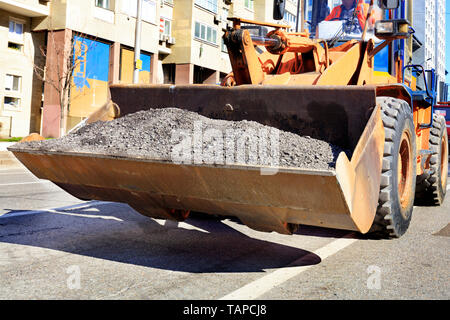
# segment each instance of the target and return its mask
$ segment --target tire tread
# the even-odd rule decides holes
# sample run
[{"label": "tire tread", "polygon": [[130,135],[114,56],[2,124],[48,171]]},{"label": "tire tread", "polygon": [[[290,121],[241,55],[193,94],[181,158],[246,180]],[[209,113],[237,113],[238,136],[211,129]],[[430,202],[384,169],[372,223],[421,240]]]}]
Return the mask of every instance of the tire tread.
[{"label": "tire tread", "polygon": [[[397,217],[400,213],[395,211],[393,203],[394,199],[394,193],[398,191],[394,186],[393,174],[396,164],[394,164],[394,158],[395,142],[398,137],[398,131],[400,116],[406,116],[412,123],[412,114],[410,106],[406,102],[402,100],[389,97],[377,97],[377,103],[381,108],[382,119],[385,129],[385,141],[380,186],[379,201],[377,210],[373,224],[369,233],[376,238],[395,238],[399,237],[406,231],[404,226],[399,226]],[[414,146],[413,153],[415,155],[415,135],[412,136]],[[409,225],[409,221],[407,221],[406,230]]]}]

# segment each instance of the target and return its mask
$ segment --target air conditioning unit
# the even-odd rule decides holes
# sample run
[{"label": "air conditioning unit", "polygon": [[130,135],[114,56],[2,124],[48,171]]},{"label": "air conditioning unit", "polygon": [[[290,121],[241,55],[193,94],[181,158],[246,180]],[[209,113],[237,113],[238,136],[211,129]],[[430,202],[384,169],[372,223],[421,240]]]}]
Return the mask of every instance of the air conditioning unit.
[{"label": "air conditioning unit", "polygon": [[168,44],[175,44],[175,42],[176,44],[175,37],[170,37],[169,35],[168,40]]},{"label": "air conditioning unit", "polygon": [[166,41],[167,40],[167,36],[165,34],[161,33],[159,35],[159,41]]}]

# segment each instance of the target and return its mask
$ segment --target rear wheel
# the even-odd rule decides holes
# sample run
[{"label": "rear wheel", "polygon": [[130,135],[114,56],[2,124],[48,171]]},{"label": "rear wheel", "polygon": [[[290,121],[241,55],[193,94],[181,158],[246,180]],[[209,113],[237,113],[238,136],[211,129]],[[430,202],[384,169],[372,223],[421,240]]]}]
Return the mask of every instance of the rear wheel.
[{"label": "rear wheel", "polygon": [[381,108],[382,119],[385,130],[385,140],[379,198],[375,219],[369,233],[377,237],[386,238],[399,237],[405,233],[409,226],[411,220],[413,207],[416,182],[416,148],[414,124],[411,109],[407,102],[402,100],[388,97],[377,97],[377,103]]},{"label": "rear wheel", "polygon": [[416,203],[420,205],[441,205],[443,202],[446,194],[446,190],[448,171],[448,135],[447,135],[445,118],[434,113],[433,118],[433,125],[430,131],[429,145],[432,152],[433,153],[428,164],[430,164],[429,171],[418,177],[418,180],[416,188]]}]

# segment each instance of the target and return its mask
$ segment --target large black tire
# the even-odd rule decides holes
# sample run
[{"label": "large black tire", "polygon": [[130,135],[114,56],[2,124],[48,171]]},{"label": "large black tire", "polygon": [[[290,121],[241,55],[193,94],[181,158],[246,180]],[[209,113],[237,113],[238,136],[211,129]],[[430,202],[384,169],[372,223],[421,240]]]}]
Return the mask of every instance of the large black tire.
[{"label": "large black tire", "polygon": [[430,131],[429,146],[432,153],[429,163],[430,165],[429,172],[422,174],[417,178],[416,193],[416,205],[441,205],[445,199],[447,182],[448,168],[448,136],[447,134],[445,118],[439,115],[435,114],[433,116],[433,125]]},{"label": "large black tire", "polygon": [[416,146],[415,131],[412,110],[408,103],[403,100],[387,97],[377,97],[377,103],[381,108],[381,114],[383,123],[385,130],[385,139],[380,188],[379,200],[375,218],[369,233],[372,237],[381,238],[397,238],[404,234],[408,228],[411,220],[413,208],[416,182]]}]

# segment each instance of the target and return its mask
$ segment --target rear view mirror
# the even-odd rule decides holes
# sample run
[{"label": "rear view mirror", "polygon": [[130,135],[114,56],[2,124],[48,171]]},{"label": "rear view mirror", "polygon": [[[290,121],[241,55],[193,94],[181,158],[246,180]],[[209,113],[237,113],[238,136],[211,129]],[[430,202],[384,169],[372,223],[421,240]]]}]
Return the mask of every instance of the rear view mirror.
[{"label": "rear view mirror", "polygon": [[397,9],[399,6],[399,0],[378,0],[378,4],[380,8],[385,9]]},{"label": "rear view mirror", "polygon": [[274,0],[273,11],[273,19],[275,20],[279,20],[283,19],[284,15],[286,0]]}]

